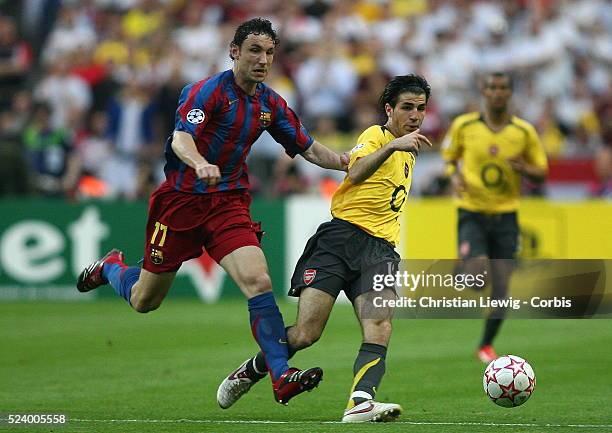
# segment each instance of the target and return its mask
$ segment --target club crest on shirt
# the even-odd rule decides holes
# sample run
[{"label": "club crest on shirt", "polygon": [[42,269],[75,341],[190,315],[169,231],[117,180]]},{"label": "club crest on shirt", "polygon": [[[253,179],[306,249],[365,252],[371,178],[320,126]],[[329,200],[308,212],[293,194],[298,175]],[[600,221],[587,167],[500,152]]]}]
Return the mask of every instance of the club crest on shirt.
[{"label": "club crest on shirt", "polygon": [[489,147],[489,153],[494,156],[498,154],[499,150],[499,147],[496,145],[494,144]]},{"label": "club crest on shirt", "polygon": [[199,124],[203,122],[205,118],[205,115],[203,111],[199,109],[191,109],[187,114],[187,121],[193,124]]},{"label": "club crest on shirt", "polygon": [[303,280],[306,285],[310,285],[312,283],[316,276],[316,270],[314,269],[307,269],[306,271],[305,269],[303,276]]},{"label": "club crest on shirt", "polygon": [[407,162],[405,162],[404,166],[404,170],[405,178],[408,178],[409,174],[410,170],[409,172],[409,166]]},{"label": "club crest on shirt", "polygon": [[261,125],[264,127],[266,127],[270,125],[271,123],[271,112],[269,112],[261,111],[260,114],[259,120]]},{"label": "club crest on shirt", "polygon": [[164,259],[162,251],[153,248],[151,249],[150,258],[152,263],[156,265],[160,265],[162,264]]}]

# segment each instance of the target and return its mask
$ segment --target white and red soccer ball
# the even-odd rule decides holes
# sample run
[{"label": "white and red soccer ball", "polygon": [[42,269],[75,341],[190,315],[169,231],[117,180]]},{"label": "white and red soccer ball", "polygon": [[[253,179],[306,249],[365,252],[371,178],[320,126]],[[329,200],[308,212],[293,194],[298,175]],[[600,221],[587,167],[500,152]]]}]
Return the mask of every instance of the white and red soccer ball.
[{"label": "white and red soccer ball", "polygon": [[485,370],[483,380],[483,384],[484,390],[489,398],[497,405],[505,407],[514,407],[519,406],[529,399],[535,388],[536,380],[534,372],[531,366],[526,360],[518,356],[512,355],[506,355],[498,358],[490,363]]}]

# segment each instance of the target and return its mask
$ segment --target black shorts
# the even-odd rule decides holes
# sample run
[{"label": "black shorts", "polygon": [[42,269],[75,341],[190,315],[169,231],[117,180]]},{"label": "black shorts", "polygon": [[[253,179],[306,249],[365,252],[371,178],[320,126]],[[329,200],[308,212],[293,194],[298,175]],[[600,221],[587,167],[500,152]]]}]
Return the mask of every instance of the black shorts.
[{"label": "black shorts", "polygon": [[465,259],[485,255],[491,259],[513,259],[517,251],[519,230],[516,212],[493,214],[487,214],[458,209],[458,237],[459,257]]},{"label": "black shorts", "polygon": [[297,263],[291,282],[290,296],[299,297],[301,290],[307,287],[312,287],[325,292],[336,298],[343,289],[352,303],[361,294],[376,289],[390,288],[395,291],[395,285],[384,284],[383,276],[391,274],[395,274],[399,268],[400,257],[391,243],[383,239],[370,235],[358,227],[346,221],[335,218],[331,221],[321,224],[314,235],[308,240],[304,251]]}]

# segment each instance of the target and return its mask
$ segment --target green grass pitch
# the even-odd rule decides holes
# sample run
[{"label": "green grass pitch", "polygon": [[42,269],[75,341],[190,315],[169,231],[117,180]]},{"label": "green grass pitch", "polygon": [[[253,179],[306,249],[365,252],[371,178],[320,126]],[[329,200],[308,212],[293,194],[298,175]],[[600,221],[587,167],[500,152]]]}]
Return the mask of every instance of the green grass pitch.
[{"label": "green grass pitch", "polygon": [[[402,404],[405,410],[401,422],[390,424],[343,425],[339,422],[352,380],[352,365],[361,337],[350,306],[337,304],[322,339],[316,345],[297,354],[292,363],[299,367],[321,366],[325,371],[324,380],[316,390],[296,398],[286,408],[274,402],[269,381],[263,381],[229,411],[217,408],[215,396],[218,382],[256,349],[249,330],[246,304],[242,301],[228,301],[215,305],[170,299],[158,311],[140,316],[118,300],[87,303],[0,303],[0,413],[67,413],[71,419],[65,427],[14,427],[0,423],[0,431],[29,432],[364,432],[612,432],[612,328],[609,320],[517,320],[505,322],[497,342],[498,351],[514,353],[528,359],[535,369],[538,383],[533,397],[523,406],[512,409],[501,408],[488,401],[482,389],[483,366],[472,357],[481,331],[481,320],[396,320],[387,362],[387,373],[376,398]],[[295,305],[287,302],[282,307],[287,324],[295,318]]]}]

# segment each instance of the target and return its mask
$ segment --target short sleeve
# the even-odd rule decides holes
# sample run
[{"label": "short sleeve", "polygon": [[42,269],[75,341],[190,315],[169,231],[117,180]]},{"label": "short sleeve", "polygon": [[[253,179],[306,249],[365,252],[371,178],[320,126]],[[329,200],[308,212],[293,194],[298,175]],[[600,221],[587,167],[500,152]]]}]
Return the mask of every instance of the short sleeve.
[{"label": "short sleeve", "polygon": [[452,124],[444,139],[442,143],[441,150],[442,156],[444,160],[448,162],[455,161],[461,158],[463,150],[463,146],[462,141],[460,135],[460,126],[461,122],[455,120]]},{"label": "short sleeve", "polygon": [[543,146],[535,129],[530,124],[528,129],[527,127],[527,134],[528,144],[525,153],[525,159],[530,163],[538,167],[538,168],[548,171],[548,166],[547,157]]},{"label": "short sleeve", "polygon": [[283,146],[287,154],[292,158],[308,149],[312,144],[315,141],[301,123],[299,118],[282,97],[275,95],[274,111],[272,124],[266,129],[274,139],[276,141]]},{"label": "short sleeve", "polygon": [[350,150],[349,155],[350,159],[349,168],[360,158],[364,157],[376,151],[382,147],[380,136],[383,133],[379,126],[375,126],[369,128],[360,135],[355,146]]},{"label": "short sleeve", "polygon": [[175,118],[175,131],[182,131],[191,134],[195,139],[197,136],[197,130],[203,128],[209,121],[213,113],[216,104],[215,95],[215,91],[216,87],[209,82],[198,82],[184,87],[180,96]]}]

